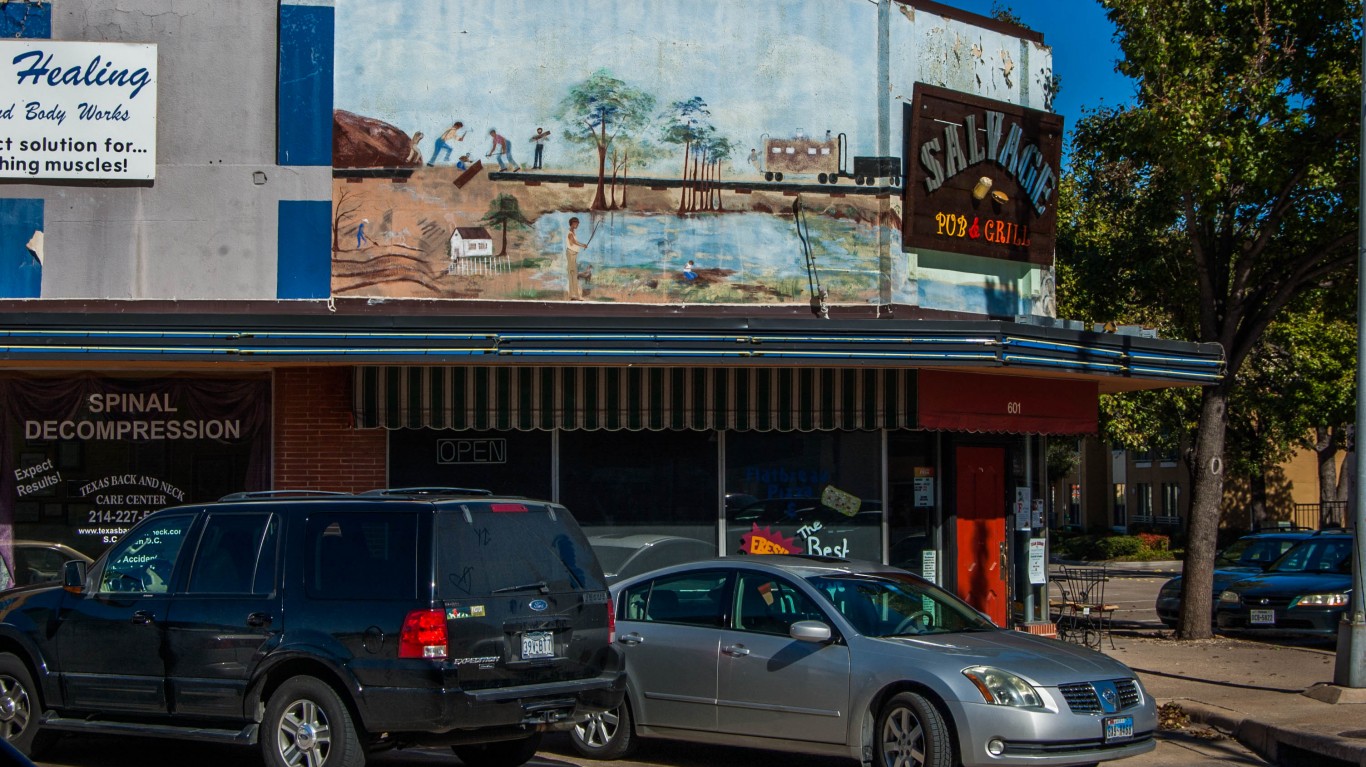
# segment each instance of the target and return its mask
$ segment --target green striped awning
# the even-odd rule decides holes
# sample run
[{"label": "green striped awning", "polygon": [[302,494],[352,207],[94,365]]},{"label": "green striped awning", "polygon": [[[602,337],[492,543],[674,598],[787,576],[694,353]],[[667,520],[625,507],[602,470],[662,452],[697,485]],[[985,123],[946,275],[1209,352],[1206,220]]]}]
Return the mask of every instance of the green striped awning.
[{"label": "green striped awning", "polygon": [[858,368],[836,369],[798,368],[592,367],[437,367],[361,366],[355,371],[354,412],[357,427],[495,430],[712,430],[769,431],[863,430],[912,428],[915,424],[915,373],[906,369]]}]

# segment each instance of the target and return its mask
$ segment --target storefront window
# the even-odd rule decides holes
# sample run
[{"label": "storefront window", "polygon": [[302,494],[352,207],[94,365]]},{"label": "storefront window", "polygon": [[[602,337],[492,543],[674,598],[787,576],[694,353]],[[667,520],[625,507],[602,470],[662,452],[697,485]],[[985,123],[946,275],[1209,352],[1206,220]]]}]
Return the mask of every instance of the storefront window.
[{"label": "storefront window", "polygon": [[0,518],[0,524],[12,524],[13,538],[63,542],[91,556],[97,556],[147,514],[168,506],[216,499],[228,493],[264,489],[269,478],[270,412],[269,381],[186,378],[148,379],[74,376],[0,379],[0,413],[4,436],[0,443]]},{"label": "storefront window", "polygon": [[717,438],[713,432],[688,432],[569,431],[560,433],[560,500],[571,510],[586,532],[610,580],[662,566],[714,556],[718,513]]},{"label": "storefront window", "polygon": [[552,498],[552,434],[544,431],[492,431],[488,432],[411,430],[395,430],[390,434],[389,486],[394,487],[450,487],[486,489],[496,494],[524,496],[548,500]]},{"label": "storefront window", "polygon": [[888,482],[890,495],[889,534],[889,564],[904,568],[938,582],[935,535],[942,520],[940,476],[934,451],[934,435],[929,432],[890,434],[888,445]]},{"label": "storefront window", "polygon": [[752,496],[755,500],[747,505],[731,504],[727,507],[726,553],[800,553],[882,561],[881,434],[874,432],[827,432],[807,433],[745,432],[726,435],[726,492],[728,497]]}]

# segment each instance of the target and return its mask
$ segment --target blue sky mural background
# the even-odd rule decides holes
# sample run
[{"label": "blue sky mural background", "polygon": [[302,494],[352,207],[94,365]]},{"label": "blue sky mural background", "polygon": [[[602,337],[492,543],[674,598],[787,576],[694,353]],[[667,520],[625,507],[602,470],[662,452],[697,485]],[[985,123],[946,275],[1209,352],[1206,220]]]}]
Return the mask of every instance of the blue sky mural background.
[{"label": "blue sky mural background", "polygon": [[[711,122],[740,148],[732,161],[741,166],[764,132],[782,138],[801,128],[809,135],[846,132],[852,154],[874,154],[876,135],[876,6],[865,2],[734,2],[642,0],[611,5],[550,0],[417,0],[401,3],[372,3],[338,0],[336,107],[391,123],[408,133],[424,132],[423,152],[429,157],[435,137],[457,119],[471,131],[460,150],[481,158],[489,149],[488,129],[496,128],[513,142],[515,156],[525,165],[532,154],[528,140],[538,126],[555,131],[550,114],[572,87],[600,67],[656,97],[660,110],[672,102],[700,95],[712,109]],[[547,149],[547,165],[554,168],[568,150],[557,134]],[[661,169],[674,169],[682,158],[661,164]]]}]

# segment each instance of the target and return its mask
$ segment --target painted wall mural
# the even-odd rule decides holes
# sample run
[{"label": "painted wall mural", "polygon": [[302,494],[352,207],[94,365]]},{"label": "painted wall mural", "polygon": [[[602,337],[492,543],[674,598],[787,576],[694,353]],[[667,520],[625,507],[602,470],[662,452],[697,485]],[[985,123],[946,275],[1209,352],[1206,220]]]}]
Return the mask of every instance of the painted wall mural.
[{"label": "painted wall mural", "polygon": [[[807,303],[822,294],[832,303],[909,303],[983,313],[1034,312],[1043,299],[1041,267],[982,259],[951,263],[944,281],[901,248],[903,176],[901,107],[923,72],[954,74],[935,83],[948,86],[975,76],[979,95],[1010,100],[1027,99],[1028,78],[992,74],[1022,57],[1020,40],[893,4],[901,14],[862,0],[584,0],[417,0],[396,5],[337,0],[332,293],[344,296],[641,303]],[[953,50],[998,50],[1004,59],[981,54],[947,65]],[[954,269],[973,269],[969,290],[962,290]],[[889,49],[918,45],[917,55]]]}]

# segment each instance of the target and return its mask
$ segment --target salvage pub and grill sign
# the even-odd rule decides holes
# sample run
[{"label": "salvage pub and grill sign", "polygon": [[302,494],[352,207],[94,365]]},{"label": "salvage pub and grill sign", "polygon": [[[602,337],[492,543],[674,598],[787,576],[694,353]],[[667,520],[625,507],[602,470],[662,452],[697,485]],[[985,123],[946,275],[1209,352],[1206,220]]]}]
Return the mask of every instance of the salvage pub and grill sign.
[{"label": "salvage pub and grill sign", "polygon": [[1056,228],[1056,204],[1062,139],[1061,116],[921,84],[916,85],[913,101],[904,111],[908,176],[904,192],[903,247],[906,251],[932,250],[1045,264],[1052,263]]}]

